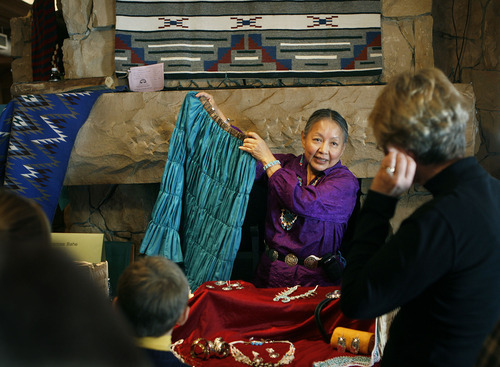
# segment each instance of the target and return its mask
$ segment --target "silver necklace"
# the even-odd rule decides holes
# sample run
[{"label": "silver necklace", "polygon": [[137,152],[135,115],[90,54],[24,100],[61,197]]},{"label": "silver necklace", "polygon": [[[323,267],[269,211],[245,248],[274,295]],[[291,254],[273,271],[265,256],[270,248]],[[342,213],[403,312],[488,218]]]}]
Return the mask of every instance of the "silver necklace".
[{"label": "silver necklace", "polygon": [[277,294],[273,299],[273,301],[277,302],[281,300],[281,302],[286,303],[290,302],[290,301],[298,299],[311,297],[316,295],[316,291],[318,287],[318,284],[315,288],[304,293],[299,295],[291,296],[290,295],[298,289],[299,285],[297,285],[293,287],[289,287],[285,290]]}]

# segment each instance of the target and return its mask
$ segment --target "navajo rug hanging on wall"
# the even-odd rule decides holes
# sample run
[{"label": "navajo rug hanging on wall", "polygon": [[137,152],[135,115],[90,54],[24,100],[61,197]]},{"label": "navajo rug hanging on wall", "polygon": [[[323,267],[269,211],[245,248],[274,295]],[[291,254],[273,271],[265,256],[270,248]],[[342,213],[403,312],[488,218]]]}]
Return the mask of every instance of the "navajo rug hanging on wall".
[{"label": "navajo rug hanging on wall", "polygon": [[115,92],[124,88],[112,90],[100,90],[69,93],[24,95],[13,98],[0,115],[0,185],[36,202],[40,205],[51,223],[54,217],[74,142],[81,127],[87,119],[96,100],[104,93]]},{"label": "navajo rug hanging on wall", "polygon": [[115,62],[117,76],[125,75],[129,67],[164,63],[165,79],[236,78],[321,78],[344,77],[376,77],[382,73],[382,59],[380,17],[380,0],[364,1],[282,1],[216,0],[194,1],[116,0],[116,33]]}]

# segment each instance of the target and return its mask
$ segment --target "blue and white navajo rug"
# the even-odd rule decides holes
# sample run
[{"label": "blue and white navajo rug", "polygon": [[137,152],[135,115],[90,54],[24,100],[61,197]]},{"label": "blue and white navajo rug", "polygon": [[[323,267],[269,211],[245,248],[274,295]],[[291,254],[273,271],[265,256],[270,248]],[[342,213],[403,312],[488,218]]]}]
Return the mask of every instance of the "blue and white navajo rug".
[{"label": "blue and white navajo rug", "polygon": [[343,77],[376,77],[382,73],[381,24],[381,11],[380,0],[356,1],[316,1],[207,0],[203,1],[143,0],[116,0],[116,31],[115,62],[117,75],[124,75],[130,67],[160,63],[164,63],[165,79],[236,78],[320,78]]},{"label": "blue and white navajo rug", "polygon": [[52,221],[56,210],[72,148],[80,127],[84,124],[96,100],[105,90],[88,92],[18,96],[10,101],[0,116],[0,185],[16,192],[22,196],[35,200],[43,209],[50,221]]}]

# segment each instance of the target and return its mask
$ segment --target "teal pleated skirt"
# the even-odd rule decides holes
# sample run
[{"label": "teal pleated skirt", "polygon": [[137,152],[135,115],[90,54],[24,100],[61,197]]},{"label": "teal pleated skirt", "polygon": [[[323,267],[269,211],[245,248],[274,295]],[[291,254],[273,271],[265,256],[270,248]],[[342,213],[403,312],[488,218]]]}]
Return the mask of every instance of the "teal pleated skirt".
[{"label": "teal pleated skirt", "polygon": [[242,144],[243,134],[223,123],[219,118],[208,113],[201,101],[195,97],[196,92],[189,92],[185,98],[169,143],[169,151],[158,196],[139,252],[150,256],[163,256],[183,265],[191,287],[193,291],[206,281],[230,279],[234,261],[240,245],[241,237],[241,228],[245,217],[249,196],[255,177],[255,159],[238,148]]}]

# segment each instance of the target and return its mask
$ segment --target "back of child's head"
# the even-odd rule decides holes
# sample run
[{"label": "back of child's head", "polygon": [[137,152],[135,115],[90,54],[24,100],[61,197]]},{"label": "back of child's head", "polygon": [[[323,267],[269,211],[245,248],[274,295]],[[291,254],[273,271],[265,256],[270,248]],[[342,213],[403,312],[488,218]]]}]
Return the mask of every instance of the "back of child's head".
[{"label": "back of child's head", "polygon": [[120,276],[117,289],[117,303],[133,327],[137,337],[160,337],[172,329],[186,308],[189,296],[189,285],[185,275],[178,265],[164,257],[146,256],[132,263]]}]

